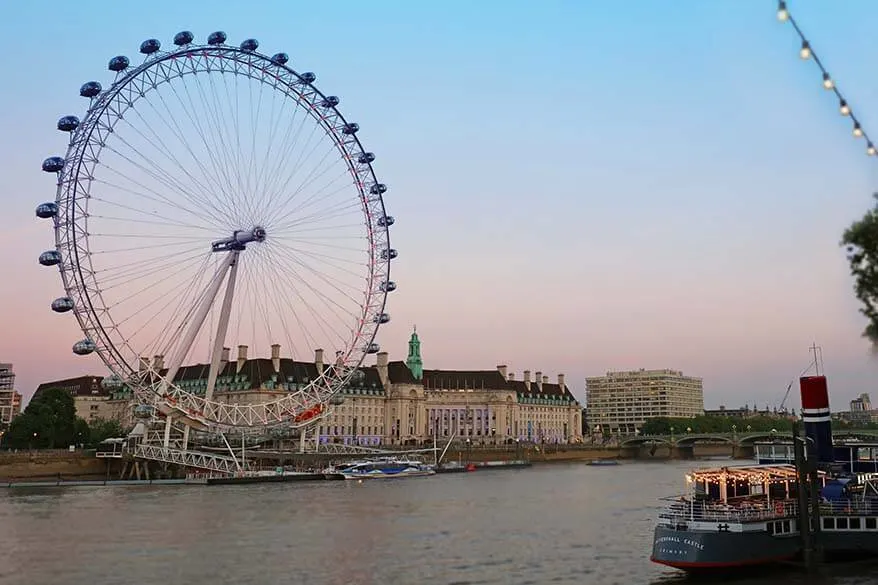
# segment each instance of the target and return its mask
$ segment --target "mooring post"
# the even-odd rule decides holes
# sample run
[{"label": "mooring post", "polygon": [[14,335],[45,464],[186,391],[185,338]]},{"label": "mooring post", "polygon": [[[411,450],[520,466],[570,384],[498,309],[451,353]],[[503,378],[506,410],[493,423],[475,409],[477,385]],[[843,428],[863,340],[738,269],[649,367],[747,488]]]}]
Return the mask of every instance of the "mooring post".
[{"label": "mooring post", "polygon": [[800,422],[794,421],[792,427],[794,450],[794,461],[797,475],[798,519],[798,526],[802,542],[803,560],[808,571],[814,570],[816,564],[812,545],[811,532],[811,517],[809,509],[809,485],[808,462],[805,457],[805,446],[800,433]]}]

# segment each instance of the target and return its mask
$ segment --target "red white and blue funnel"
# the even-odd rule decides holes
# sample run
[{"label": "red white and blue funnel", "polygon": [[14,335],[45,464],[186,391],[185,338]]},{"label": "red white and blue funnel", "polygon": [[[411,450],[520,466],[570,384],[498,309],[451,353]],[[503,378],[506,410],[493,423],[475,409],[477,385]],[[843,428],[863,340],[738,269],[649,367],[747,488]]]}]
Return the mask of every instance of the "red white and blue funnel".
[{"label": "red white and blue funnel", "polygon": [[802,409],[802,416],[804,423],[806,436],[813,442],[810,453],[816,454],[818,463],[830,463],[834,460],[830,410],[826,377],[821,375],[800,377],[800,386]]}]

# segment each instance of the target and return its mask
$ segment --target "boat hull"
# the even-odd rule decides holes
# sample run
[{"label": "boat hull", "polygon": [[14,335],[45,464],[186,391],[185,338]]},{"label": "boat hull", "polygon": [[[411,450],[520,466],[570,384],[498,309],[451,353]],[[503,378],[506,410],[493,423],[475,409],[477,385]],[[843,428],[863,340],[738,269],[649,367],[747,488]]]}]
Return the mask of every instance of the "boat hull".
[{"label": "boat hull", "polygon": [[656,526],[654,534],[654,541],[651,561],[687,571],[705,571],[773,564],[793,559],[799,553],[800,543],[799,535],[773,536],[765,532],[715,532],[688,530],[677,530],[664,526]]},{"label": "boat hull", "polygon": [[413,477],[423,477],[433,475],[437,472],[433,470],[413,470],[409,471],[406,471],[394,473],[376,472],[370,473],[354,473],[340,472],[340,475],[346,480],[371,479],[399,479]]}]

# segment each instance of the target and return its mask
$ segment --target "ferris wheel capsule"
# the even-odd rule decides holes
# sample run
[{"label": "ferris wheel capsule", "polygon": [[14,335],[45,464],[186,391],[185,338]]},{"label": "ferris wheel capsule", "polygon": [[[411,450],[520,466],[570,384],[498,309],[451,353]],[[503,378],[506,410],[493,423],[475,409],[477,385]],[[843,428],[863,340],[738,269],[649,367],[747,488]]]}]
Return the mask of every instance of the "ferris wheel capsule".
[{"label": "ferris wheel capsule", "polygon": [[35,214],[38,218],[45,219],[51,218],[56,216],[58,212],[58,205],[54,202],[44,202],[36,207]]},{"label": "ferris wheel capsule", "polygon": [[123,71],[128,68],[130,63],[128,57],[121,55],[113,57],[108,64],[108,69],[115,72],[119,72]]},{"label": "ferris wheel capsule", "polygon": [[41,265],[46,266],[53,266],[57,265],[61,263],[61,254],[56,250],[49,250],[40,254],[38,261]]},{"label": "ferris wheel capsule", "polygon": [[65,116],[60,118],[57,124],[57,129],[61,131],[68,132],[72,132],[78,127],[79,123],[79,119],[75,116]]},{"label": "ferris wheel capsule", "polygon": [[227,37],[226,33],[222,31],[217,31],[212,33],[208,36],[207,43],[210,45],[221,45],[226,42]]},{"label": "ferris wheel capsule", "polygon": [[93,353],[96,349],[96,344],[92,340],[88,339],[84,339],[75,343],[72,348],[73,353],[77,355],[87,355]]},{"label": "ferris wheel capsule", "polygon": [[358,157],[358,162],[362,164],[369,164],[373,162],[376,158],[374,153],[370,152],[363,152]]},{"label": "ferris wheel capsule", "polygon": [[139,49],[140,53],[147,55],[152,54],[160,50],[161,44],[159,40],[152,38],[153,39],[148,39],[142,42]]},{"label": "ferris wheel capsule", "polygon": [[397,258],[398,254],[397,250],[391,248],[382,250],[381,257],[386,260],[393,259]]},{"label": "ferris wheel capsule", "polygon": [[61,297],[52,301],[51,305],[51,309],[55,312],[59,313],[63,313],[68,312],[74,308],[74,302],[71,298],[67,297]]},{"label": "ferris wheel capsule", "polygon": [[375,320],[377,323],[384,324],[389,322],[390,318],[389,314],[385,313],[380,313],[382,314],[376,315]]},{"label": "ferris wheel capsule", "polygon": [[274,55],[271,58],[272,63],[279,65],[285,65],[289,60],[289,56],[285,53],[281,52]]},{"label": "ferris wheel capsule", "polygon": [[64,165],[64,159],[60,157],[54,156],[48,158],[44,160],[41,167],[43,171],[51,173],[55,173],[59,172],[63,169]]},{"label": "ferris wheel capsule", "polygon": [[370,354],[374,354],[379,352],[380,350],[380,345],[377,343],[371,343],[366,346],[366,353]]},{"label": "ferris wheel capsule", "polygon": [[194,39],[193,33],[189,31],[181,31],[174,36],[173,42],[176,46],[180,47],[185,46],[192,43]]},{"label": "ferris wheel capsule", "polygon": [[321,101],[321,106],[325,108],[335,107],[340,103],[340,99],[336,96],[328,96]]},{"label": "ferris wheel capsule", "polygon": [[247,39],[240,44],[240,48],[244,51],[251,52],[255,51],[259,45],[258,40],[250,38],[252,39]]},{"label": "ferris wheel capsule", "polygon": [[101,387],[105,390],[109,392],[115,392],[121,390],[124,386],[124,382],[121,377],[115,374],[111,374],[111,375],[104,377],[101,382]]},{"label": "ferris wheel capsule", "polygon": [[83,84],[80,88],[80,93],[79,91],[81,97],[92,98],[96,97],[102,91],[102,87],[100,83],[96,81],[90,81]]},{"label": "ferris wheel capsule", "polygon": [[300,77],[303,82],[307,84],[313,84],[316,80],[316,74],[312,72],[305,72],[301,74],[300,73]]},{"label": "ferris wheel capsule", "polygon": [[395,282],[393,281],[387,281],[382,283],[380,287],[382,291],[387,292],[391,292],[395,290],[396,290],[397,286]]},{"label": "ferris wheel capsule", "polygon": [[379,217],[378,221],[378,225],[383,227],[387,227],[392,226],[395,222],[394,216],[388,216],[386,215],[382,217]]}]

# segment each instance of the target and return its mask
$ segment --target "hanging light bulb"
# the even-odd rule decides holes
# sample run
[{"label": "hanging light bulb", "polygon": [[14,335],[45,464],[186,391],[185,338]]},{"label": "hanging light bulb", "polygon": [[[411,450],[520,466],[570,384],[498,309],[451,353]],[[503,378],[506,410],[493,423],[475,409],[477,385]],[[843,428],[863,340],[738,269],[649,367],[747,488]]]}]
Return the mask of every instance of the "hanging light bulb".
[{"label": "hanging light bulb", "polygon": [[778,4],[777,17],[780,22],[786,22],[789,18],[789,13],[787,10],[785,1],[781,0]]},{"label": "hanging light bulb", "polygon": [[863,132],[861,127],[859,123],[855,122],[853,129],[853,135],[858,138],[863,136]]},{"label": "hanging light bulb", "polygon": [[840,113],[842,116],[846,116],[850,115],[851,110],[845,100],[841,100],[840,102],[839,109]]},{"label": "hanging light bulb", "polygon": [[834,83],[828,73],[824,73],[823,76],[823,87],[828,90],[829,90],[833,89],[834,85]]},{"label": "hanging light bulb", "polygon": [[876,149],[873,144],[869,141],[867,148],[867,155],[871,156],[875,156],[876,154]]},{"label": "hanging light bulb", "polygon": [[810,45],[808,41],[803,41],[802,46],[800,50],[800,56],[804,61],[810,58],[812,53],[811,50]]}]

